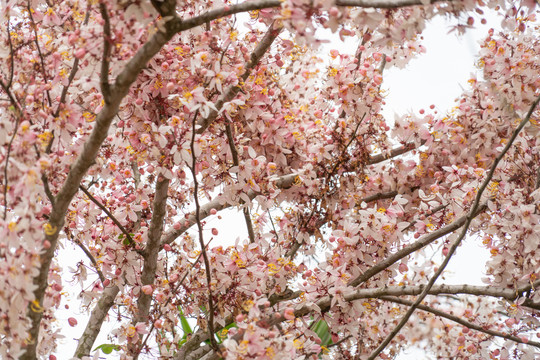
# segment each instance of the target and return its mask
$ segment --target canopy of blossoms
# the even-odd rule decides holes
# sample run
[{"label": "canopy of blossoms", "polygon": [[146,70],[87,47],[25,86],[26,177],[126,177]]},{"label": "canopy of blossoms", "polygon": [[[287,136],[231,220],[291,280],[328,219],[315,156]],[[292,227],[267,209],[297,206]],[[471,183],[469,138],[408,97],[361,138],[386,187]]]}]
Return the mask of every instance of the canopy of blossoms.
[{"label": "canopy of blossoms", "polygon": [[[411,345],[442,358],[471,359],[533,359],[539,352],[540,272],[540,31],[536,1],[470,0],[261,0],[243,1],[155,0],[149,1],[3,0],[0,6],[0,353],[1,359],[56,359],[62,329],[86,321],[73,358],[87,358],[113,353],[122,358],[211,359],[389,359]],[[485,35],[478,60],[481,77],[471,80],[452,110],[439,114],[433,108],[388,120],[381,115],[387,89],[381,88],[385,69],[405,67],[408,61],[424,51],[420,37],[427,21],[436,16],[456,18],[458,32],[466,32],[490,12],[498,23]],[[442,285],[437,281],[465,236],[491,252],[483,276],[486,286]],[[85,255],[73,279],[81,284],[81,305],[67,320],[56,316],[73,284],[66,281],[61,249],[75,244]],[[228,208],[238,210],[236,226],[246,227],[248,235],[223,246],[223,230],[210,223]],[[356,42],[356,51],[321,50],[321,29],[330,29],[337,37]],[[109,331],[109,344],[95,342],[100,331]],[[119,319],[110,330],[110,319]]]}]

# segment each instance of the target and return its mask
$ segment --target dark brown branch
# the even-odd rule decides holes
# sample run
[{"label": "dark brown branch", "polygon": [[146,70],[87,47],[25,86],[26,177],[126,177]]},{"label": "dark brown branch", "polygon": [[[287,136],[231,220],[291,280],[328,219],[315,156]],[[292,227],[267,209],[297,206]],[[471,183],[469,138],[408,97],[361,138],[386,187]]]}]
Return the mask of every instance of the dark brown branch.
[{"label": "dark brown branch", "polygon": [[457,248],[465,237],[469,227],[477,212],[480,207],[481,198],[484,191],[490,183],[496,169],[498,165],[513,144],[520,132],[527,124],[534,110],[540,101],[540,95],[532,104],[526,116],[517,127],[501,152],[495,159],[484,181],[478,190],[473,204],[467,216],[467,219],[459,236],[449,249],[449,251],[439,268],[431,278],[422,292],[417,298],[414,303],[403,317],[399,324],[394,328],[380,345],[373,351],[367,360],[372,360],[380,354],[390,342],[399,332],[407,322],[410,317],[426,296],[438,278],[443,272]]},{"label": "dark brown branch", "polygon": [[130,245],[134,245],[135,243],[134,239],[132,238],[130,234],[125,228],[107,208],[102,204],[82,185],[78,186],[88,198],[105,213],[122,232],[129,242]]}]

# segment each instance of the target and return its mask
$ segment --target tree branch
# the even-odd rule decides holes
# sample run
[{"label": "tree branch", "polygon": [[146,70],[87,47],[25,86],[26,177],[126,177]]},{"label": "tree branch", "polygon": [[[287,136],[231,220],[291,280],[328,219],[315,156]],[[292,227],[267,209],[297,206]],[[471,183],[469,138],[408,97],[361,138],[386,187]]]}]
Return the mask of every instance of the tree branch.
[{"label": "tree branch", "polygon": [[[347,285],[355,287],[361,284],[403,258],[424,247],[436,240],[458,229],[466,223],[468,215],[461,217],[452,223],[431,233],[427,234],[420,238],[415,242],[398,251],[384,260],[378,263],[353,280]],[[475,216],[481,213],[488,207],[485,203],[476,210]]]},{"label": "tree branch", "polygon": [[[230,123],[226,123],[226,133],[233,161],[233,166],[239,166],[238,152],[235,145],[231,127]],[[246,206],[243,210],[244,218],[248,232],[250,243],[255,243],[255,237],[253,227],[250,216],[249,211]]]},{"label": "tree branch", "polygon": [[89,199],[105,213],[122,232],[126,237],[128,240],[130,244],[135,244],[135,242],[128,231],[125,228],[108,209],[95,198],[83,185],[79,185],[79,189],[81,189]]},{"label": "tree branch", "polygon": [[192,174],[194,185],[195,216],[195,218],[198,230],[198,237],[202,255],[204,261],[207,285],[208,299],[208,317],[207,321],[208,327],[208,336],[213,349],[217,350],[218,346],[214,334],[214,304],[211,281],[211,269],[203,236],[203,228],[200,217],[200,206],[198,194],[199,186],[196,173],[196,160],[195,149],[196,123],[197,113],[194,114],[192,125],[192,134],[190,144],[190,148],[192,157],[192,161],[191,165],[188,165]]},{"label": "tree branch", "polygon": [[[466,327],[495,337],[499,337],[519,343],[528,345],[540,348],[540,343],[532,341],[525,342],[520,338],[516,336],[489,329],[475,324],[458,317],[428,306],[420,304],[418,305],[418,309],[428,312],[440,317],[445,318]],[[413,301],[388,296],[384,296],[379,299],[409,306],[413,306]]]},{"label": "tree branch", "polygon": [[[283,28],[280,27],[274,28],[273,24],[272,24],[251,55],[250,60],[245,66],[245,71],[241,77],[243,83],[245,82],[249,76],[251,72],[257,65],[262,57],[268,50]],[[241,89],[241,85],[236,85],[231,87],[223,94],[222,94],[215,104],[216,110],[211,110],[207,117],[203,118],[197,122],[198,127],[197,132],[199,135],[207,129],[210,124],[214,122],[218,115],[224,104],[234,99]]]},{"label": "tree branch", "polygon": [[[426,5],[425,1],[419,0],[336,0],[336,6],[346,6],[353,7],[370,8],[393,9],[397,8],[413,6],[422,6]],[[429,3],[433,4],[437,2],[452,2],[452,0],[430,0]]]},{"label": "tree branch", "polygon": [[[157,260],[160,248],[160,240],[163,230],[164,220],[166,213],[166,203],[168,196],[168,191],[170,180],[166,179],[159,175],[157,181],[153,204],[153,212],[147,236],[148,240],[144,252],[144,260],[143,269],[141,275],[141,285],[153,285],[155,279],[157,268]],[[152,295],[148,295],[141,291],[137,303],[137,313],[133,315],[132,324],[136,324],[140,322],[145,323],[148,321],[148,315],[151,307]],[[136,343],[128,347],[131,354],[136,360],[142,348]]]},{"label": "tree branch", "polygon": [[372,360],[381,353],[390,342],[399,332],[407,322],[411,315],[429,292],[431,288],[447,266],[450,260],[457,248],[461,243],[465,236],[471,223],[474,218],[477,211],[480,207],[480,201],[483,193],[489,184],[498,165],[513,144],[522,129],[528,122],[534,110],[540,101],[540,95],[532,104],[526,116],[520,123],[511,136],[506,145],[501,152],[495,159],[484,181],[478,190],[473,204],[467,216],[467,219],[459,236],[450,248],[448,254],[443,261],[439,268],[431,278],[422,292],[418,297],[414,303],[403,317],[399,324],[395,327],[381,344],[372,353],[367,360]]},{"label": "tree branch", "polygon": [[[141,275],[141,281],[142,285],[153,285],[157,268],[157,259],[160,248],[160,240],[163,230],[164,219],[166,212],[166,205],[168,188],[170,183],[170,179],[158,178],[153,205],[153,212],[150,225],[147,236],[148,240],[145,248],[143,252],[144,256],[144,263]],[[133,318],[133,323],[146,322],[150,307],[151,299],[151,295],[147,295],[141,292],[138,301],[138,314]]]},{"label": "tree branch", "polygon": [[108,12],[107,6],[104,2],[100,2],[99,7],[101,15],[104,21],[103,28],[103,43],[104,45],[102,57],[101,68],[100,83],[101,89],[105,103],[109,102],[110,97],[109,70],[109,66],[111,50],[111,45],[112,39],[111,35],[110,18]]},{"label": "tree branch", "polygon": [[[495,287],[491,286],[474,286],[466,285],[442,285],[434,286],[426,293],[429,295],[436,295],[447,294],[458,295],[463,294],[479,296],[486,296],[505,299],[511,302],[515,301],[517,296],[515,290]],[[343,295],[344,301],[354,301],[359,299],[374,298],[380,298],[386,296],[405,296],[420,295],[426,288],[425,284],[415,286],[388,286],[377,288],[359,289],[347,294]],[[332,298],[326,297],[317,301],[317,304],[323,312],[330,309]],[[537,310],[540,309],[540,304],[536,303],[529,299],[526,299],[522,306]],[[299,315],[305,312],[300,309]]]},{"label": "tree branch", "polygon": [[392,149],[389,154],[380,154],[372,156],[369,157],[368,165],[373,165],[398,156],[410,151],[416,149],[416,145],[413,142],[405,144],[405,145],[395,149]]},{"label": "tree branch", "polygon": [[109,310],[114,304],[115,299],[119,291],[119,286],[113,285],[106,288],[105,289],[102,294],[91,314],[89,320],[83,333],[80,338],[75,352],[74,357],[81,358],[84,356],[89,356],[96,338],[107,315]]}]

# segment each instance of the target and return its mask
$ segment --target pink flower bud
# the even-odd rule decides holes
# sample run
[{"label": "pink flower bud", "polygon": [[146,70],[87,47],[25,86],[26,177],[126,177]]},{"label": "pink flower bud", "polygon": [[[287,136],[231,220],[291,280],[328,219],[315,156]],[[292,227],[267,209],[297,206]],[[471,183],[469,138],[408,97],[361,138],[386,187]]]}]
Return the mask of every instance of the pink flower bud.
[{"label": "pink flower bud", "polygon": [[334,7],[331,7],[329,10],[329,15],[333,17],[337,17],[339,14],[340,13],[338,8]]},{"label": "pink flower bud", "polygon": [[288,320],[293,320],[295,317],[294,313],[294,309],[290,308],[286,308],[283,313],[284,318]]},{"label": "pink flower bud", "polygon": [[71,327],[75,327],[77,324],[78,323],[76,319],[72,317],[70,317],[69,319],[68,317],[68,322]]},{"label": "pink flower bud", "polygon": [[83,48],[79,48],[78,51],[77,49],[74,55],[77,59],[81,59],[85,56],[86,52],[87,51]]},{"label": "pink flower bud", "polygon": [[400,273],[404,273],[408,271],[408,267],[407,264],[403,263],[402,262],[399,266],[399,271]]},{"label": "pink flower bud", "polygon": [[153,289],[152,285],[143,285],[141,289],[143,293],[147,295],[151,295],[153,293]]},{"label": "pink flower bud", "polygon": [[216,228],[212,228],[212,234],[215,236],[219,235],[218,234],[218,230]]},{"label": "pink flower bud", "polygon": [[446,256],[448,255],[449,251],[450,250],[446,247],[445,246],[442,250],[443,255]]},{"label": "pink flower bud", "polygon": [[163,248],[164,248],[165,251],[171,251],[172,249],[170,245],[168,244],[164,244]]}]

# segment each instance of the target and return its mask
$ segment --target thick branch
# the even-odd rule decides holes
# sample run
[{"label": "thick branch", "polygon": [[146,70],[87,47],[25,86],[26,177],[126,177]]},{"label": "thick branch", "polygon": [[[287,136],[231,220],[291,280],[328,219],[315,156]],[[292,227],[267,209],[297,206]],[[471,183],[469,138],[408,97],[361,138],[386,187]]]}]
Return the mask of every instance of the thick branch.
[{"label": "thick branch", "polygon": [[[336,6],[345,6],[367,8],[380,8],[391,9],[403,7],[425,5],[426,1],[418,0],[336,0]],[[444,1],[450,2],[453,0],[429,0],[431,4]]]},{"label": "thick branch", "polygon": [[[141,275],[141,281],[142,285],[151,285],[154,283],[157,267],[157,260],[160,247],[160,241],[163,229],[163,224],[166,211],[166,205],[168,188],[170,183],[169,179],[160,178],[157,182],[153,206],[153,212],[151,221],[147,236],[148,240],[144,252],[144,263]],[[138,301],[138,312],[134,318],[132,323],[146,322],[150,307],[152,297],[141,292]]]},{"label": "thick branch", "polygon": [[105,288],[98,302],[92,312],[86,327],[79,341],[74,357],[81,358],[84,356],[89,356],[96,338],[107,315],[110,308],[114,305],[114,301],[119,291],[119,287],[115,285]]},{"label": "thick branch", "polygon": [[408,143],[401,147],[394,149],[391,150],[389,154],[381,154],[373,156],[370,156],[368,163],[368,165],[373,165],[395,157],[403,154],[412,150],[416,149],[416,145],[415,144],[411,142],[412,143]]},{"label": "thick branch", "polygon": [[[516,290],[500,288],[489,286],[457,285],[441,285],[433,286],[426,294],[431,295],[451,294],[456,295],[463,294],[479,296],[487,296],[491,297],[502,298],[512,302],[516,299]],[[359,289],[343,296],[345,301],[354,301],[359,299],[372,298],[380,298],[386,296],[404,296],[419,295],[425,290],[426,286],[422,285],[416,286],[395,286],[367,289]],[[330,309],[332,299],[329,296],[318,301],[317,304],[323,312]],[[537,310],[540,309],[540,304],[534,302],[527,298],[521,306]],[[306,309],[298,309],[298,316],[307,314]]]}]

